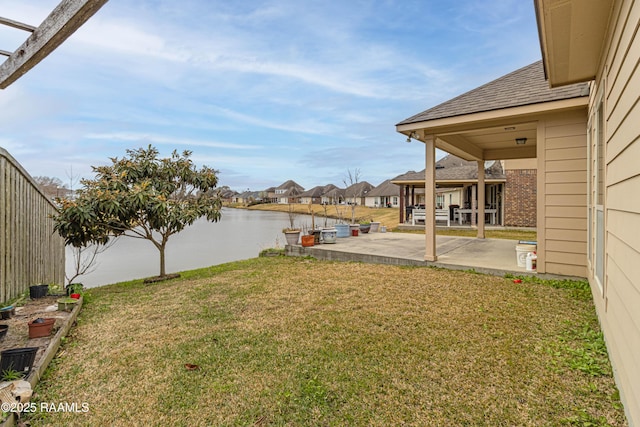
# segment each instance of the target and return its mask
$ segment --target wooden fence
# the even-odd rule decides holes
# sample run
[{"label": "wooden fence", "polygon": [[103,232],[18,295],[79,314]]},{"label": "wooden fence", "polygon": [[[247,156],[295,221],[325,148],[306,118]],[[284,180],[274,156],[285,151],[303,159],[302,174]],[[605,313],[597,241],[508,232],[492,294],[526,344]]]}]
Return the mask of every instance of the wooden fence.
[{"label": "wooden fence", "polygon": [[56,207],[40,190],[35,182],[19,163],[5,150],[0,147],[0,301],[5,302],[28,290],[31,285],[43,283],[64,283],[65,253],[64,240],[54,230],[54,223],[51,217],[56,211]]}]

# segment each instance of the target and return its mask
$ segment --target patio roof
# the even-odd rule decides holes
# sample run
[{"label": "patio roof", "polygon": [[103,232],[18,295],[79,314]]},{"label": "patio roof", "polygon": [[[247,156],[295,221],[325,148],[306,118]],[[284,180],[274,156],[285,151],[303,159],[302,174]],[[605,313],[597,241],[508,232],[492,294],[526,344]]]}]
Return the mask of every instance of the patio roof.
[{"label": "patio roof", "polygon": [[[466,160],[499,160],[536,157],[537,131],[537,121],[541,116],[556,112],[586,107],[588,105],[589,83],[582,83],[556,88],[550,88],[546,80],[542,61],[538,61],[441,104],[415,115],[397,124],[396,130],[416,140],[424,141],[429,138],[434,138],[436,147]],[[516,139],[525,140],[524,144],[516,145]]]}]

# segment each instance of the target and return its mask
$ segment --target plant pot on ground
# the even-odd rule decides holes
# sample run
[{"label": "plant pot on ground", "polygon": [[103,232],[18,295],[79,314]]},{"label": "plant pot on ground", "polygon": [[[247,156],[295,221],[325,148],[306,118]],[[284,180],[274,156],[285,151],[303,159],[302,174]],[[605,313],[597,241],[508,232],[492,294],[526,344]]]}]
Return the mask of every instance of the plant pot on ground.
[{"label": "plant pot on ground", "polygon": [[29,338],[31,339],[35,338],[46,337],[50,335],[55,322],[55,318],[38,318],[28,322],[29,330]]},{"label": "plant pot on ground", "polygon": [[301,243],[303,247],[307,247],[314,246],[315,238],[313,234],[309,234],[311,235],[302,235],[301,238]]},{"label": "plant pot on ground", "polygon": [[334,227],[336,230],[336,237],[341,238],[345,238],[350,236],[350,232],[349,225],[347,224],[343,224],[339,223],[334,225]]},{"label": "plant pot on ground", "polygon": [[66,286],[66,293],[69,297],[72,293],[82,293],[84,289],[84,287],[82,283],[71,283]]},{"label": "plant pot on ground", "polygon": [[336,228],[326,228],[322,230],[322,239],[325,244],[329,244],[336,243],[337,233],[337,232]]},{"label": "plant pot on ground", "polygon": [[62,298],[57,300],[58,306],[58,310],[61,311],[72,311],[73,309],[79,301],[79,299],[67,298]]},{"label": "plant pot on ground", "polygon": [[46,296],[48,292],[49,285],[45,284],[41,284],[37,285],[34,285],[29,287],[30,293],[30,297],[31,299],[35,299],[42,298]]},{"label": "plant pot on ground", "polygon": [[7,306],[0,309],[0,316],[2,320],[6,320],[11,318],[15,313],[15,307],[12,305],[8,306]]},{"label": "plant pot on ground", "polygon": [[33,366],[38,348],[39,347],[27,347],[23,348],[17,348],[6,350],[0,352],[0,373],[11,371],[16,371],[24,375],[29,373]]},{"label": "plant pot on ground", "polygon": [[0,326],[0,340],[4,339],[5,335],[6,336],[9,326],[10,325],[2,324]]},{"label": "plant pot on ground", "polygon": [[370,232],[374,233],[379,231],[380,222],[374,221],[371,222],[371,227]]},{"label": "plant pot on ground", "polygon": [[369,232],[371,228],[371,223],[369,222],[364,222],[359,224],[359,229],[361,233],[369,233]]},{"label": "plant pot on ground", "polygon": [[295,245],[297,244],[300,237],[300,233],[301,233],[299,229],[284,229],[283,232],[285,234],[285,238],[287,243],[287,245]]}]

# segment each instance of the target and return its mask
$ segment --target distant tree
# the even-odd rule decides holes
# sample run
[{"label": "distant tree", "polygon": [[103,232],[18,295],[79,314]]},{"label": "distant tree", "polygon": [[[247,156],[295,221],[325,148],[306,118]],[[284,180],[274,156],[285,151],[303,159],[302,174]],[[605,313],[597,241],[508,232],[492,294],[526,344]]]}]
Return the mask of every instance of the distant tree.
[{"label": "distant tree", "polygon": [[345,196],[348,200],[351,195],[351,201],[349,202],[351,206],[351,221],[352,225],[356,221],[355,216],[357,202],[357,198],[360,196],[361,188],[358,184],[360,181],[361,174],[360,169],[357,168],[352,171],[348,168],[347,175],[343,180],[346,188]]},{"label": "distant tree", "polygon": [[75,200],[61,199],[61,210],[55,218],[55,228],[68,244],[78,248],[91,243],[105,244],[113,237],[126,236],[150,240],[159,251],[160,259],[160,277],[166,276],[165,261],[165,249],[170,236],[179,232],[202,216],[213,223],[221,218],[221,198],[214,190],[218,182],[217,171],[206,166],[198,170],[190,159],[191,151],[185,151],[181,154],[174,150],[170,158],[159,158],[157,149],[149,145],[147,149],[126,150],[127,156],[123,158],[111,158],[111,165],[92,168],[96,178],[81,180],[82,188],[78,190]]},{"label": "distant tree", "polygon": [[55,177],[41,176],[32,177],[36,183],[40,188],[43,193],[50,199],[62,196],[66,196],[68,189],[59,178]]}]

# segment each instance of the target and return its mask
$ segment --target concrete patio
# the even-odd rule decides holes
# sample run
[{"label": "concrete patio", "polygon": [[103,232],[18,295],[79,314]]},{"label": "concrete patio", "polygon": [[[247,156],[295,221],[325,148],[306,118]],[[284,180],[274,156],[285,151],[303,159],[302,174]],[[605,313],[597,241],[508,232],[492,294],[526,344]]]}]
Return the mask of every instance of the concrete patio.
[{"label": "concrete patio", "polygon": [[[299,245],[286,245],[286,253],[290,256],[311,256],[318,259],[399,265],[433,266],[458,270],[472,270],[483,273],[502,276],[509,273],[517,275],[534,274],[517,265],[515,246],[519,243],[515,240],[495,239],[479,239],[470,237],[436,236],[437,262],[424,261],[425,247],[425,236],[421,234],[399,233],[387,233],[364,233],[356,237],[340,238],[333,244],[322,244],[309,247],[303,247]],[[540,274],[546,278],[559,276]]]}]

